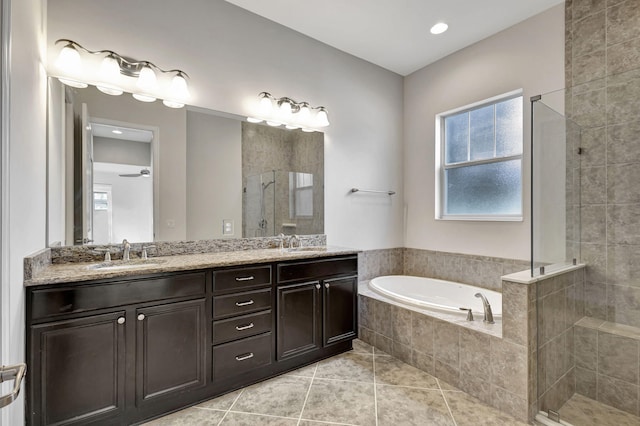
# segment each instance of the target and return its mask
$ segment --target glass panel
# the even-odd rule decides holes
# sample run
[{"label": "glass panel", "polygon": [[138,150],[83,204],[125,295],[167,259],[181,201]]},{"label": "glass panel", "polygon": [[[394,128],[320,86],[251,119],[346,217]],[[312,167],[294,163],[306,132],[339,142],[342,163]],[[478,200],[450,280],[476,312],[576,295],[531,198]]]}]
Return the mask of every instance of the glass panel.
[{"label": "glass panel", "polygon": [[456,215],[517,215],[522,213],[521,188],[521,160],[510,160],[497,163],[484,164],[450,169],[445,171],[446,198],[445,203],[445,214]]},{"label": "glass panel", "polygon": [[445,163],[448,164],[460,162],[468,160],[469,125],[469,113],[464,113],[451,116],[445,118],[445,142],[446,150]]},{"label": "glass panel", "polygon": [[491,105],[470,111],[470,160],[478,160],[492,158],[494,157],[494,105]]},{"label": "glass panel", "polygon": [[533,197],[532,210],[532,237],[533,245],[532,260],[532,276],[540,275],[540,267],[544,266],[546,273],[572,263],[573,259],[580,260],[579,246],[580,236],[580,161],[577,152],[580,145],[581,131],[577,125],[541,101],[537,101],[532,103],[533,113],[533,147],[532,184]]},{"label": "glass panel", "polygon": [[522,153],[523,129],[523,101],[522,97],[518,97],[496,104],[496,156],[500,157],[505,156],[517,155]]},{"label": "glass panel", "polygon": [[292,220],[298,217],[313,217],[313,174],[309,173],[289,172],[289,216]]}]

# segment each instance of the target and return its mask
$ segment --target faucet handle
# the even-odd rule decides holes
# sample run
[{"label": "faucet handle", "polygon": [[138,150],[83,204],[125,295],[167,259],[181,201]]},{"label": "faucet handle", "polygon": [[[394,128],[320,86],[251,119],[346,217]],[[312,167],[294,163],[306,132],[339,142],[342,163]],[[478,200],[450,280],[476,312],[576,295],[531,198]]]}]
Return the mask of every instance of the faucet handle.
[{"label": "faucet handle", "polygon": [[148,256],[147,249],[154,249],[157,247],[154,245],[149,245],[145,246],[142,246],[141,258],[144,260],[148,259]]},{"label": "faucet handle", "polygon": [[467,308],[459,307],[459,309],[463,311],[467,311],[467,316],[466,320],[469,321],[474,321],[473,313],[471,308]]},{"label": "faucet handle", "polygon": [[108,248],[95,248],[94,250],[95,252],[104,253],[104,261],[106,262],[111,261],[110,249]]}]

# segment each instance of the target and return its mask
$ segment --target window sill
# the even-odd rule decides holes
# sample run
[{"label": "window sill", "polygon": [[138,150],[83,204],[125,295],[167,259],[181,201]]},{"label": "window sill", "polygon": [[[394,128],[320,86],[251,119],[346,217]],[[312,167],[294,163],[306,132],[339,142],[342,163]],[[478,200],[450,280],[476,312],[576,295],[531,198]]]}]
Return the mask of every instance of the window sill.
[{"label": "window sill", "polygon": [[524,219],[522,215],[505,216],[495,215],[488,216],[476,215],[443,215],[434,219],[444,221],[476,221],[499,222],[522,222]]}]

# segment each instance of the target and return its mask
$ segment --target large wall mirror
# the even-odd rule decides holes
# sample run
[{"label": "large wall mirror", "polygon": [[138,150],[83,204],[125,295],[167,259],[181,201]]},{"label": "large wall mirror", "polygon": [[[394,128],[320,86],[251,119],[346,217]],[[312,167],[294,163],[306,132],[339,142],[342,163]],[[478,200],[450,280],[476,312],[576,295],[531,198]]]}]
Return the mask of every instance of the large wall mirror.
[{"label": "large wall mirror", "polygon": [[90,86],[84,89],[71,89],[50,77],[48,108],[48,171],[47,236],[49,245],[117,244],[125,238],[132,242],[173,241],[269,236],[281,234],[320,234],[324,232],[324,134],[317,132],[308,133],[248,123],[233,115],[192,107],[178,109],[166,108],[161,102],[141,103],[129,95],[109,96]]}]

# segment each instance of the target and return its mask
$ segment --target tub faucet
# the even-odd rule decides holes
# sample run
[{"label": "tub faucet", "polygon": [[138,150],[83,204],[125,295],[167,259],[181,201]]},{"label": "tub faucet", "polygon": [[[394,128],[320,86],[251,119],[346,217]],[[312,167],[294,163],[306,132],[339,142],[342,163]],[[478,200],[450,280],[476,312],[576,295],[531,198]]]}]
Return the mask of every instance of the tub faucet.
[{"label": "tub faucet", "polygon": [[127,239],[124,239],[122,243],[123,245],[123,261],[129,261],[130,259],[130,252],[131,246]]},{"label": "tub faucet", "polygon": [[475,297],[480,297],[482,300],[483,305],[484,309],[484,315],[483,322],[491,324],[494,324],[494,321],[492,312],[491,307],[488,301],[485,296],[481,293],[477,293],[476,292]]}]

